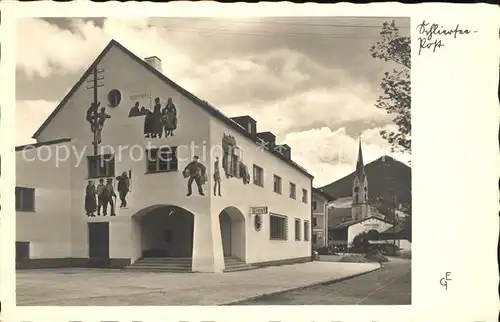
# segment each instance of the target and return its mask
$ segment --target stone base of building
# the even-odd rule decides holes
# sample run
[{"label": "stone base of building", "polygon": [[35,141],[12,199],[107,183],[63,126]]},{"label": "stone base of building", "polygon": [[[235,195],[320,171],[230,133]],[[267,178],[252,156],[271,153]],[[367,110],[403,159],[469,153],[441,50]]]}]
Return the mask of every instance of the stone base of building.
[{"label": "stone base of building", "polygon": [[78,258],[41,258],[37,259],[25,259],[16,261],[16,269],[26,269],[49,268],[81,267],[84,268],[111,268],[118,269],[123,268],[131,264],[130,259],[124,258],[100,259]]},{"label": "stone base of building", "polygon": [[[30,269],[53,268],[70,268],[68,267],[95,268],[121,269],[131,265],[131,260],[126,258],[99,259],[79,258],[41,258],[39,259],[25,259],[16,261],[16,269]],[[251,263],[252,265],[260,268],[262,267],[286,265],[292,264],[303,263],[312,261],[312,256],[307,256],[305,257],[301,257],[255,263]]]}]

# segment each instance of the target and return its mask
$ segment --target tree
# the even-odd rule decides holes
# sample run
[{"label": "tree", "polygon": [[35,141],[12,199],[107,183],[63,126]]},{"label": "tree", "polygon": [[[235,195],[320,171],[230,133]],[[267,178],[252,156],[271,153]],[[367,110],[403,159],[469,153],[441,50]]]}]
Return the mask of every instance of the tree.
[{"label": "tree", "polygon": [[411,57],[410,37],[399,36],[399,31],[394,21],[390,22],[384,22],[381,33],[382,39],[369,49],[371,54],[374,58],[395,63],[401,69],[394,69],[390,72],[386,72],[381,82],[381,88],[384,93],[380,95],[376,103],[377,108],[385,109],[387,113],[394,116],[393,120],[398,129],[395,132],[383,130],[379,134],[390,143],[393,151],[397,151],[411,153],[411,88],[410,79]]},{"label": "tree", "polygon": [[360,233],[354,237],[351,248],[351,252],[356,253],[368,253],[368,252],[370,248],[369,240],[367,235],[366,232],[362,232]]}]

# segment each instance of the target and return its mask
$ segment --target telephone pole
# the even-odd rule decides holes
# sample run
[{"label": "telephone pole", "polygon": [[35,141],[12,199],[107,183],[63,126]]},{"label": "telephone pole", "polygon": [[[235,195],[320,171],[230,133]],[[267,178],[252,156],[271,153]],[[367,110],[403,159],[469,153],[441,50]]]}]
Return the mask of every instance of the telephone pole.
[{"label": "telephone pole", "polygon": [[94,65],[92,73],[92,79],[87,80],[87,83],[92,83],[86,90],[93,89],[93,103],[96,108],[92,116],[92,130],[94,139],[93,140],[94,152],[94,156],[98,156],[98,141],[97,137],[98,115],[97,105],[98,103],[98,88],[104,86],[103,84],[98,84],[98,81],[104,80],[104,77],[99,77],[99,74],[104,72],[104,70],[99,70],[97,66],[98,65]]}]

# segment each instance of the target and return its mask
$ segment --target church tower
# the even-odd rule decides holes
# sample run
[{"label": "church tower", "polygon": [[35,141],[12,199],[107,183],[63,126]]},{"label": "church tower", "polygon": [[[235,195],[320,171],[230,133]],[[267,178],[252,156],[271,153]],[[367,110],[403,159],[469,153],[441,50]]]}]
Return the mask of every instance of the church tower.
[{"label": "church tower", "polygon": [[359,144],[358,154],[356,168],[352,191],[353,196],[352,201],[351,215],[353,220],[362,219],[368,217],[368,183],[366,174],[364,170],[363,155],[362,157],[361,138]]}]

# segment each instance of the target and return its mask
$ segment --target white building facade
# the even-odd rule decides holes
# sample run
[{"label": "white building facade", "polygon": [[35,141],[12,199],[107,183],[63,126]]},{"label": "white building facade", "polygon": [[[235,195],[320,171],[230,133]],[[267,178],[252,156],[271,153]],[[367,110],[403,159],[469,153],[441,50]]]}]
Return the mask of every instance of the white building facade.
[{"label": "white building facade", "polygon": [[[290,147],[277,144],[271,132],[257,132],[257,124],[250,116],[229,119],[214,107],[185,90],[161,73],[161,62],[155,57],[142,60],[115,41],[111,41],[89,69],[35,134],[36,144],[16,148],[16,248],[19,267],[86,266],[97,262],[112,267],[125,267],[144,257],[191,258],[191,271],[204,272],[223,272],[226,258],[233,257],[250,264],[267,265],[311,261],[311,202],[312,176],[290,159]],[[105,186],[108,180],[116,197],[100,193],[111,190]],[[188,183],[192,183],[192,193],[188,194]],[[104,188],[98,185],[102,178]]]},{"label": "white building facade", "polygon": [[330,203],[333,199],[325,193],[319,189],[313,187],[312,192],[312,226],[313,238],[312,240],[314,249],[318,249],[324,247],[328,247],[329,236],[328,233],[328,214],[330,207]]}]

